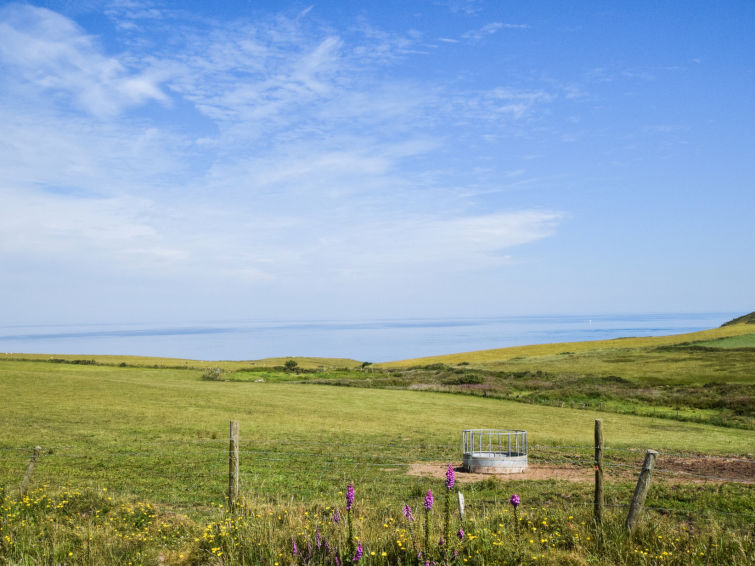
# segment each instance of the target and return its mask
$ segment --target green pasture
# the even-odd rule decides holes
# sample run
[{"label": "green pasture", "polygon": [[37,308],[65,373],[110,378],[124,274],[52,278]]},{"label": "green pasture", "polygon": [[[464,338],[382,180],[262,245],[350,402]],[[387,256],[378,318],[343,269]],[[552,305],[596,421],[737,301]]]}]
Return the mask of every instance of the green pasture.
[{"label": "green pasture", "polygon": [[[216,362],[120,357],[43,356],[34,360],[0,359],[0,561],[11,564],[170,564],[174,565],[303,564],[306,558],[292,553],[292,540],[302,549],[315,544],[315,528],[337,543],[342,562],[349,559],[344,529],[331,521],[334,506],[343,509],[346,486],[353,481],[357,490],[355,529],[365,548],[364,564],[412,563],[416,555],[411,528],[401,514],[401,505],[410,503],[419,515],[427,489],[435,490],[437,506],[431,521],[435,538],[443,531],[443,478],[409,475],[413,466],[460,464],[460,431],[466,428],[518,428],[528,430],[531,462],[548,468],[592,470],[594,418],[603,419],[606,439],[605,524],[599,530],[592,521],[592,484],[553,477],[544,480],[458,479],[467,501],[466,538],[448,547],[461,553],[457,564],[750,564],[755,554],[750,530],[753,518],[753,485],[688,474],[666,462],[715,454],[750,462],[755,446],[751,430],[620,413],[611,399],[575,408],[524,403],[527,396],[544,395],[531,387],[554,376],[535,370],[551,358],[597,356],[588,349],[579,354],[547,354],[528,360],[508,359],[505,364],[532,363],[532,369],[493,375],[507,388],[509,382],[528,383],[517,402],[454,388],[476,383],[485,366],[425,369],[372,369],[354,361],[294,358],[298,366],[285,369],[285,359],[250,362]],[[635,391],[632,381],[599,376],[598,364],[628,367],[651,365],[652,355],[690,357],[721,353],[691,350],[675,341],[669,349],[612,351],[604,355],[629,357],[630,361],[591,361],[595,375],[556,376],[555,387],[579,398],[598,382]],[[641,527],[631,540],[622,534],[623,521],[643,455],[648,447],[661,451]],[[232,518],[225,509],[228,480],[228,421],[240,420],[242,512]],[[720,362],[726,377],[715,385],[718,397],[734,390],[749,396],[746,351],[727,350],[731,363]],[[42,446],[27,496],[19,499],[19,486],[34,446]],[[507,502],[513,492],[523,497],[518,528]],[[660,395],[669,384],[645,377],[642,389]],[[702,378],[682,374],[703,363],[697,360],[675,379],[695,388]],[[445,551],[432,538],[426,557],[442,561]],[[698,391],[714,391],[705,378]],[[738,379],[738,363],[744,364],[744,378]],[[334,563],[332,554],[316,563]],[[454,516],[452,533],[462,524]]]},{"label": "green pasture", "polygon": [[307,384],[203,381],[199,370],[164,369],[0,361],[0,398],[4,399],[0,420],[0,446],[3,456],[0,483],[9,487],[19,483],[32,446],[43,446],[43,454],[34,476],[38,483],[71,487],[94,486],[184,506],[204,507],[211,501],[222,502],[227,478],[227,432],[229,420],[240,420],[242,440],[242,479],[247,492],[266,497],[291,496],[305,500],[333,495],[350,479],[361,481],[376,498],[386,485],[400,485],[399,495],[411,491],[419,480],[406,476],[408,463],[429,461],[460,462],[460,433],[464,428],[518,428],[527,430],[533,450],[532,458],[564,460],[582,457],[590,459],[594,417],[603,418],[608,446],[617,462],[635,465],[646,447],[664,451],[747,455],[755,448],[750,431],[599,412],[540,406],[476,397],[423,392],[334,387]]}]

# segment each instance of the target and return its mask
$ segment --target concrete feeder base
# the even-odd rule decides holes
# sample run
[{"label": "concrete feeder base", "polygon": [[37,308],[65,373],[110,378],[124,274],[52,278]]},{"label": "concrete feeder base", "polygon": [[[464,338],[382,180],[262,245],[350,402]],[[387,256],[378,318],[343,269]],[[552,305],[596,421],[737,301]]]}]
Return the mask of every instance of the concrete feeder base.
[{"label": "concrete feeder base", "polygon": [[521,473],[525,471],[528,465],[528,459],[527,455],[516,454],[480,453],[469,453],[463,455],[463,466],[465,471],[473,473],[492,474],[506,474]]}]

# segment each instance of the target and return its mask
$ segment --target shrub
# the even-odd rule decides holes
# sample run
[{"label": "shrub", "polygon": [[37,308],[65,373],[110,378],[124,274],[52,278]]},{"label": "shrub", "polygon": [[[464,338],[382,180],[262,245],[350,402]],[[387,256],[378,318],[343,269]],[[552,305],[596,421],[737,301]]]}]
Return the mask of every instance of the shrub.
[{"label": "shrub", "polygon": [[202,380],[211,381],[226,381],[225,376],[226,371],[221,368],[216,367],[214,368],[208,368],[203,371],[201,378]]}]

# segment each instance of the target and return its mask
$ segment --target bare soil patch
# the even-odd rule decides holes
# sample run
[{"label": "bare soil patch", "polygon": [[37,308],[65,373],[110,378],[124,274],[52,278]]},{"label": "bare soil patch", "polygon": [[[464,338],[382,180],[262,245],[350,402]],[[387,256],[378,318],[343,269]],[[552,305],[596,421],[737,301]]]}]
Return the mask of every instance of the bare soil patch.
[{"label": "bare soil patch", "polygon": [[715,481],[736,482],[750,484],[755,484],[755,459],[706,456],[688,457],[662,456],[658,457],[657,466],[660,472],[669,472],[678,478],[688,478],[688,481]]},{"label": "bare soil patch", "polygon": [[[755,485],[755,460],[751,459],[708,456],[690,457],[664,456],[661,453],[656,462],[656,477],[667,481],[691,483],[710,482],[735,482]],[[456,480],[460,482],[471,482],[480,481],[493,477],[503,481],[542,480],[561,480],[579,482],[594,482],[594,468],[587,466],[577,466],[569,464],[547,464],[531,463],[524,472],[511,474],[481,474],[464,472],[460,464],[455,466]],[[441,479],[445,478],[448,463],[434,462],[420,462],[409,465],[408,475],[437,478]],[[635,467],[631,466],[613,467],[609,465],[605,470],[605,478],[628,480],[638,475],[642,462],[641,458]]]}]

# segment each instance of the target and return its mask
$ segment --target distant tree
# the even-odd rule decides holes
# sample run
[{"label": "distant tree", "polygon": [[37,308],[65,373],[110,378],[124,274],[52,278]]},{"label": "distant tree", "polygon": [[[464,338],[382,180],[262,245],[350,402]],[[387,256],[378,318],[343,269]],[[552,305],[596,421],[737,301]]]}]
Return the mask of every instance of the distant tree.
[{"label": "distant tree", "polygon": [[297,370],[298,364],[295,360],[290,359],[285,362],[284,367],[285,367],[287,371],[295,371]]}]

